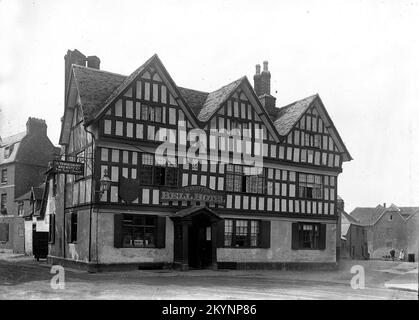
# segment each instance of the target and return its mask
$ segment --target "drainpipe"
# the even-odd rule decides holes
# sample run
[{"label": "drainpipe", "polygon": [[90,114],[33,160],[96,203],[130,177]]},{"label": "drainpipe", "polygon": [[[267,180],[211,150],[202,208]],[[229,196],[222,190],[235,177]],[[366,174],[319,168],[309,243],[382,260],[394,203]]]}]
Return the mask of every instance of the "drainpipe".
[{"label": "drainpipe", "polygon": [[[92,173],[91,194],[90,210],[89,217],[89,243],[88,258],[88,262],[90,263],[92,259],[91,255],[92,231],[92,217],[93,207],[95,200],[95,194],[97,194],[93,191],[95,190],[94,183],[95,172],[94,153],[95,140],[95,135],[90,131],[85,128],[85,131],[91,134],[92,138],[92,150],[91,155]],[[98,254],[96,251],[96,255]]]}]

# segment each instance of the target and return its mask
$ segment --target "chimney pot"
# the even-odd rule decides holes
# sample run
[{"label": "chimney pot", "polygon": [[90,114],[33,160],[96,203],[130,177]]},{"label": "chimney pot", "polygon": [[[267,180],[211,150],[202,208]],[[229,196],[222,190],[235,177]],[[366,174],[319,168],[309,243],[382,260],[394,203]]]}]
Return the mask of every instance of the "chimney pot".
[{"label": "chimney pot", "polygon": [[259,75],[261,70],[261,68],[260,64],[256,64],[256,75]]},{"label": "chimney pot", "polygon": [[264,71],[268,71],[268,61],[264,61],[263,64],[263,69]]}]

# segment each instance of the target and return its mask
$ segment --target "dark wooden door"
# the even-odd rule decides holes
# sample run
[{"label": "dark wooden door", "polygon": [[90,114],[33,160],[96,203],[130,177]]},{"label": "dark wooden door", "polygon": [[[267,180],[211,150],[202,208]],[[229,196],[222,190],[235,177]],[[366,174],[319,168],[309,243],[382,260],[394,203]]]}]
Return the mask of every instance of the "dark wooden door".
[{"label": "dark wooden door", "polygon": [[189,228],[189,266],[192,268],[196,268],[201,269],[210,267],[212,263],[212,252],[211,229],[210,225],[197,224],[193,223]]},{"label": "dark wooden door", "polygon": [[33,253],[36,259],[38,260],[41,258],[47,258],[48,252],[48,232],[41,232],[33,231]]}]

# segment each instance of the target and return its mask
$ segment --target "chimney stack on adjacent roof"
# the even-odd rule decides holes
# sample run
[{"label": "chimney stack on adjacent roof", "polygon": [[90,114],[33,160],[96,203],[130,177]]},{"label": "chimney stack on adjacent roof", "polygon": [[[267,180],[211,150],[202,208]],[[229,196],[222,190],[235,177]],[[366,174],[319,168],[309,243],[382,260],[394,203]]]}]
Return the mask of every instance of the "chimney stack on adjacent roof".
[{"label": "chimney stack on adjacent roof", "polygon": [[89,56],[87,57],[82,53],[76,49],[72,50],[68,50],[66,55],[64,56],[65,62],[65,100],[66,100],[69,78],[70,78],[71,66],[73,64],[82,66],[86,66],[91,68],[100,69],[100,59],[96,56]]},{"label": "chimney stack on adjacent roof", "polygon": [[100,61],[99,57],[95,56],[88,56],[87,59],[87,66],[91,68],[98,69],[100,69]]},{"label": "chimney stack on adjacent roof", "polygon": [[267,111],[271,117],[276,117],[278,109],[275,107],[276,103],[276,98],[270,94],[270,83],[271,75],[268,69],[268,61],[263,61],[263,69],[261,73],[259,64],[256,65],[256,73],[254,76],[254,90],[260,101]]},{"label": "chimney stack on adjacent roof", "polygon": [[383,207],[386,208],[386,203],[383,203]]},{"label": "chimney stack on adjacent roof", "polygon": [[31,117],[29,117],[26,124],[27,130],[27,134],[30,135],[35,135],[46,136],[47,134],[47,126],[45,120]]},{"label": "chimney stack on adjacent roof", "polygon": [[264,61],[263,64],[263,70],[261,74],[261,95],[267,94],[270,95],[270,83],[271,75],[269,71],[268,70],[268,61]]},{"label": "chimney stack on adjacent roof", "polygon": [[261,68],[260,64],[256,64],[256,72],[254,76],[254,89],[258,98],[261,94],[261,79],[260,68]]}]

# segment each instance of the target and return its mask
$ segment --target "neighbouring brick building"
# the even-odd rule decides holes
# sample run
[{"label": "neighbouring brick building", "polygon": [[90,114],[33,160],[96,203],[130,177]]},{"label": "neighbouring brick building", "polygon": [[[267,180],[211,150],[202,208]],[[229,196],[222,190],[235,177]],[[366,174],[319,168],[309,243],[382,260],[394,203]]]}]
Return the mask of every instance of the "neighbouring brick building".
[{"label": "neighbouring brick building", "polygon": [[417,261],[418,250],[419,226],[418,221],[419,207],[399,207],[393,204],[389,208],[384,204],[374,208],[370,207],[356,207],[349,215],[356,219],[366,228],[367,232],[368,251],[371,258],[379,259],[389,255],[390,249],[395,249],[397,259],[399,256],[400,250],[404,250],[406,260],[409,254],[414,255]]},{"label": "neighbouring brick building", "polygon": [[354,218],[344,211],[341,211],[341,239],[340,256],[341,258],[360,259],[368,259],[367,234],[366,229],[358,220]]},{"label": "neighbouring brick building", "polygon": [[42,183],[45,179],[44,174],[47,170],[48,162],[54,159],[54,155],[57,149],[52,144],[47,135],[47,126],[44,120],[33,118],[29,118],[26,124],[26,131],[15,135],[0,139],[0,172],[1,176],[0,187],[0,249],[12,250],[17,253],[25,253],[25,236],[23,215],[25,210],[23,201],[15,202],[15,200],[31,190],[31,186],[36,186]]},{"label": "neighbouring brick building", "polygon": [[[186,270],[190,268],[262,268],[316,266],[323,265],[336,266],[337,230],[338,215],[336,208],[338,177],[342,170],[342,163],[352,159],[320,98],[317,94],[280,108],[275,107],[275,98],[270,93],[270,75],[268,63],[264,61],[263,71],[257,64],[253,87],[245,76],[212,92],[204,92],[177,86],[158,57],[154,55],[129,76],[99,70],[100,60],[95,56],[86,57],[77,50],[69,51],[65,57],[65,101],[60,143],[65,161],[84,162],[84,175],[56,174],[57,188],[52,239],[49,248],[49,259],[52,263],[75,264],[96,270],[116,266],[141,267],[173,266]],[[215,151],[216,156],[227,155],[220,161],[189,161],[198,154],[187,150],[204,146]],[[165,154],[164,161],[159,162],[155,152],[163,145],[176,147],[176,154]],[[245,156],[263,157],[263,167],[253,166],[244,161]],[[110,176],[110,189],[101,189],[101,181]],[[200,129],[204,137],[192,136],[194,129]]]}]

